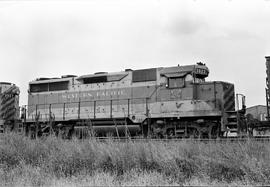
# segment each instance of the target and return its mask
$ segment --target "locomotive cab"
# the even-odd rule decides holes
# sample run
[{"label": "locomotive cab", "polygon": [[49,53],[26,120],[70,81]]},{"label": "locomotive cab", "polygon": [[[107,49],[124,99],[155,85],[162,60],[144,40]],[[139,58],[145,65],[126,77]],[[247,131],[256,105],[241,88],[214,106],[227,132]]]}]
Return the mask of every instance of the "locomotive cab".
[{"label": "locomotive cab", "polygon": [[175,68],[172,70],[168,68],[167,68],[162,71],[161,72],[161,76],[165,76],[167,78],[167,82],[166,87],[169,88],[173,89],[176,88],[181,88],[185,87],[186,84],[190,84],[199,83],[205,82],[205,78],[208,77],[209,71],[205,64],[204,64],[200,62],[196,64],[198,65],[184,66],[173,67]]},{"label": "locomotive cab", "polygon": [[[157,95],[158,101],[160,101],[160,107],[158,104],[154,104],[150,109],[151,117],[156,117],[157,119],[153,125],[154,129],[158,127],[157,122],[161,121],[160,114],[167,117],[162,121],[166,121],[165,129],[163,136],[171,134],[182,137],[212,137],[223,136],[222,134],[226,131],[236,131],[235,121],[227,121],[228,118],[232,119],[231,111],[235,111],[234,90],[234,85],[230,83],[219,81],[205,81],[209,74],[209,70],[205,64],[201,63],[197,63],[196,65],[178,66],[176,67],[164,68],[160,70],[160,77],[161,85],[166,83],[166,87],[162,87],[158,90]],[[158,113],[158,116],[153,114]]]}]

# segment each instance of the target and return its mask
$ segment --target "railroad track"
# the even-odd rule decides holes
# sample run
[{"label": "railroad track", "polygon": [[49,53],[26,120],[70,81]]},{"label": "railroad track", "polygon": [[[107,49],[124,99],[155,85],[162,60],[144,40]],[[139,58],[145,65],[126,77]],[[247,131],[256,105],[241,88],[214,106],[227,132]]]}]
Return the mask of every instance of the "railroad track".
[{"label": "railroad track", "polygon": [[194,139],[190,138],[188,139],[172,138],[168,139],[164,138],[165,139],[144,138],[129,138],[105,137],[95,137],[94,139],[98,141],[104,142],[108,141],[127,142],[168,142],[192,142],[196,141],[201,142],[241,142],[254,141],[258,142],[261,141],[266,142],[270,142],[270,136],[266,136],[268,137],[246,137],[242,138],[232,137],[227,138],[209,139]]}]

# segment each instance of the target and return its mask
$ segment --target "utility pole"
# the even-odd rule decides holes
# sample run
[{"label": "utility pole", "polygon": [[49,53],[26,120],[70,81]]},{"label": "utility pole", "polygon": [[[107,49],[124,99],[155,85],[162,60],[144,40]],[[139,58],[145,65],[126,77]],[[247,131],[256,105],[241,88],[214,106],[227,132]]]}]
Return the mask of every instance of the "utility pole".
[{"label": "utility pole", "polygon": [[266,56],[265,59],[266,57],[266,75],[267,73],[266,82],[266,97],[267,113],[267,121],[270,121],[270,116],[269,111],[270,113],[269,109],[270,103],[270,96],[269,92],[270,88],[270,82],[269,84],[270,78],[270,56]]}]

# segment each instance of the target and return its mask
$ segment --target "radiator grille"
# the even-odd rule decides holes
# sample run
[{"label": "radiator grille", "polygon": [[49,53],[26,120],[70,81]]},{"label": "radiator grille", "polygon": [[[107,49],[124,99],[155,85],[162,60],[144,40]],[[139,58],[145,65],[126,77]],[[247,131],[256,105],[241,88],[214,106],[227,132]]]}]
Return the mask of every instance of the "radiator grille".
[{"label": "radiator grille", "polygon": [[223,84],[224,98],[223,96],[224,102],[224,110],[227,111],[234,111],[235,109],[235,96],[234,85],[232,84]]}]

